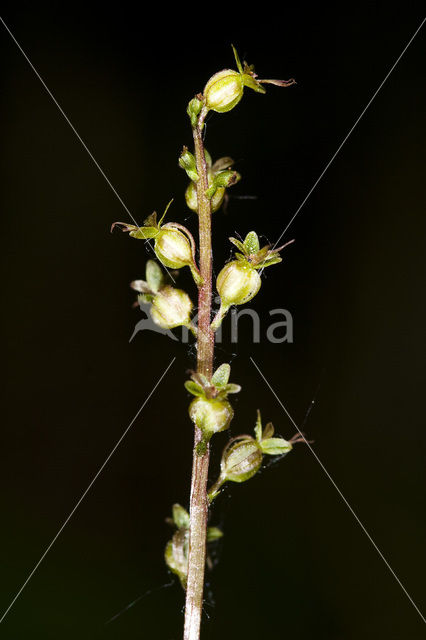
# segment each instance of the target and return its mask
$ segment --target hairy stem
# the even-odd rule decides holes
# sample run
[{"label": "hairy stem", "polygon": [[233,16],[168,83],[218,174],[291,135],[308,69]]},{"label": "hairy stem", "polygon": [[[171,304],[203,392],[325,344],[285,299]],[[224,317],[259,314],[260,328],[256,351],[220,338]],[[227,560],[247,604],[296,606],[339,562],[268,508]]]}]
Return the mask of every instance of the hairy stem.
[{"label": "hairy stem", "polygon": [[[200,636],[206,555],[206,539],[208,508],[207,488],[209,459],[209,444],[204,446],[201,429],[195,428],[190,506],[188,573],[186,594],[185,613],[184,640],[198,640]],[[198,176],[197,191],[199,226],[199,247],[200,255],[199,264],[202,283],[199,289],[198,310],[197,357],[197,372],[211,378],[213,366],[214,346],[214,334],[211,328],[212,278],[211,213],[211,203],[205,194],[208,187],[207,165],[205,159],[202,134],[206,110],[202,109],[197,124],[193,129],[196,163]]]}]

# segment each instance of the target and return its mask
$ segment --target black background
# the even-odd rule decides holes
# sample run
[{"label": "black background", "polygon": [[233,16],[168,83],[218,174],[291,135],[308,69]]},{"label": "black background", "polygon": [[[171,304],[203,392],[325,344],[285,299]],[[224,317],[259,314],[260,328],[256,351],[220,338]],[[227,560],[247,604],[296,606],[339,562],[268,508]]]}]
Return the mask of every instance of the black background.
[{"label": "black background", "polygon": [[[181,637],[183,595],[178,585],[148,593],[170,581],[161,556],[170,531],[164,521],[174,501],[188,503],[192,435],[183,383],[194,360],[194,350],[156,334],[140,333],[129,345],[129,337],[141,313],[131,309],[130,280],[144,276],[144,245],[108,228],[114,220],[131,220],[4,28],[0,27],[3,68],[2,115],[2,334],[3,357],[2,446],[1,609],[5,609],[171,360],[175,363],[0,627],[4,638],[155,638],[169,640]],[[261,292],[250,305],[262,315],[262,343],[251,343],[249,324],[242,321],[238,345],[226,339],[217,352],[217,363],[233,360],[233,379],[244,387],[234,404],[233,434],[252,429],[257,408],[288,438],[295,430],[248,358],[253,357],[299,425],[316,397],[306,428],[318,455],[419,607],[423,599],[425,409],[424,404],[425,319],[424,215],[425,32],[420,32],[296,219],[285,239],[296,238],[283,263],[266,271]],[[184,108],[213,72],[233,64],[231,41],[263,77],[296,77],[298,85],[288,89],[268,88],[266,97],[247,91],[241,104],[227,115],[212,115],[207,125],[207,146],[213,156],[233,155],[244,178],[231,195],[257,195],[257,200],[231,199],[227,215],[214,214],[215,272],[231,256],[227,236],[255,229],[274,243],[422,20],[422,3],[263,3],[256,7],[221,4],[140,5],[33,5],[5,6],[2,16],[138,222],[176,197],[170,216],[196,230],[196,219],[184,207],[185,174],[176,167],[180,147],[192,141]],[[424,637],[424,624],[310,452],[301,445],[285,459],[246,484],[232,487],[218,500],[211,523],[224,525],[225,539],[218,552],[220,561],[209,580],[203,638],[360,639],[418,639]],[[264,338],[270,308],[290,309],[294,319],[294,344],[273,345]],[[128,603],[146,592],[146,597],[110,625],[104,623]],[[191,288],[189,275],[181,272],[179,286]],[[217,452],[228,435],[216,439]]]}]

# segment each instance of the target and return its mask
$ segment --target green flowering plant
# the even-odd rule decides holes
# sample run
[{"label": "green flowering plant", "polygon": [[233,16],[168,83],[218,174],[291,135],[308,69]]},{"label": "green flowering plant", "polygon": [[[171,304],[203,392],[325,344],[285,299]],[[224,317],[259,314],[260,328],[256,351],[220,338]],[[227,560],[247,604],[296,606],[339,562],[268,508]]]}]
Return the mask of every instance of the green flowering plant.
[{"label": "green flowering plant", "polygon": [[207,82],[203,91],[190,100],[187,109],[192,129],[194,150],[183,147],[178,163],[190,180],[185,192],[186,206],[198,214],[198,245],[188,229],[178,222],[163,222],[172,200],[158,221],[156,212],[147,217],[142,227],[119,222],[114,224],[135,239],[153,241],[156,258],[167,270],[189,267],[198,290],[197,325],[192,317],[194,304],[186,292],[171,285],[158,263],[152,260],[147,263],[145,280],[135,280],[130,284],[138,294],[138,300],[149,304],[153,322],[166,329],[184,326],[190,329],[196,338],[197,359],[196,368],[185,383],[186,391],[193,396],[189,406],[189,415],[194,427],[193,463],[189,511],[177,504],[173,505],[171,523],[175,530],[165,549],[165,561],[170,570],[177,575],[186,592],[184,640],[199,640],[202,610],[205,566],[209,564],[206,547],[224,535],[220,529],[208,526],[210,508],[225,483],[242,483],[254,477],[261,467],[265,456],[282,456],[292,450],[295,442],[305,440],[300,435],[289,440],[274,435],[274,428],[270,422],[263,429],[259,410],[253,436],[245,434],[231,438],[222,453],[219,476],[214,484],[208,489],[210,449],[214,434],[229,429],[235,414],[229,396],[240,392],[241,386],[230,381],[231,366],[226,362],[213,370],[215,334],[231,306],[246,304],[260,291],[262,269],[280,263],[282,247],[261,246],[256,231],[250,231],[242,241],[231,236],[230,241],[237,249],[234,258],[222,267],[215,283],[221,306],[212,321],[213,284],[212,279],[212,213],[218,211],[227,197],[227,190],[241,180],[240,174],[233,169],[234,161],[226,156],[214,162],[204,146],[205,118],[209,112],[226,113],[236,107],[243,97],[245,87],[263,95],[265,83],[285,87],[295,84],[294,80],[263,80],[258,78],[253,66],[241,62],[233,46],[237,70],[225,69],[213,75]]}]

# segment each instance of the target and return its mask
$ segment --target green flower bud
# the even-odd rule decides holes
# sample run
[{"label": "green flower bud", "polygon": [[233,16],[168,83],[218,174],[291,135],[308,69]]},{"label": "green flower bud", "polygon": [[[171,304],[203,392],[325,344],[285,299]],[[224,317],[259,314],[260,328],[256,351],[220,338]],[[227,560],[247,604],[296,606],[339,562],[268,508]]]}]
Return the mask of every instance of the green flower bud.
[{"label": "green flower bud", "polygon": [[257,473],[261,466],[263,458],[261,447],[253,438],[246,438],[243,436],[244,439],[234,441],[231,445],[226,448],[223,454],[221,465],[221,475],[224,481],[230,481],[240,483],[250,479]]},{"label": "green flower bud", "polygon": [[191,180],[196,182],[199,177],[196,168],[196,161],[194,155],[190,152],[186,146],[184,146],[179,159],[179,166],[186,171],[188,176]]},{"label": "green flower bud", "polygon": [[238,72],[230,69],[225,69],[215,74],[210,78],[205,87],[203,93],[206,107],[219,113],[224,113],[229,111],[236,106],[243,97],[244,89],[244,84],[242,75]]},{"label": "green flower bud", "polygon": [[196,96],[189,103],[187,109],[187,113],[190,118],[192,127],[196,127],[198,121],[198,117],[200,113],[203,106],[202,100]]},{"label": "green flower bud", "polygon": [[194,182],[190,182],[185,192],[185,197],[186,203],[189,209],[195,212],[199,211],[198,210],[197,190],[196,186]]},{"label": "green flower bud", "polygon": [[153,321],[163,329],[171,329],[180,326],[189,326],[191,322],[190,314],[193,307],[192,303],[188,295],[182,290],[166,285],[156,294],[152,302],[152,306],[150,311]]},{"label": "green flower bud", "polygon": [[227,400],[214,398],[209,399],[204,397],[199,396],[192,401],[189,407],[189,414],[191,419],[196,426],[201,429],[206,439],[209,439],[214,433],[226,430],[229,426],[234,414],[232,407]]},{"label": "green flower bud", "polygon": [[192,265],[194,261],[191,245],[187,237],[182,232],[177,229],[163,227],[159,232],[155,239],[154,250],[159,260],[167,267],[176,269]]},{"label": "green flower bud", "polygon": [[[199,211],[198,210],[198,205],[197,192],[196,185],[192,181],[188,186],[185,193],[185,198],[188,208],[195,212]],[[226,191],[225,187],[218,187],[215,192],[211,200],[211,204],[212,212],[219,210],[222,205]],[[209,186],[212,182],[209,177]]]},{"label": "green flower bud", "polygon": [[216,285],[217,290],[221,298],[222,310],[228,309],[231,305],[238,305],[243,304],[251,300],[259,291],[261,284],[261,279],[256,269],[247,260],[238,260],[227,263],[220,272],[217,278]]}]

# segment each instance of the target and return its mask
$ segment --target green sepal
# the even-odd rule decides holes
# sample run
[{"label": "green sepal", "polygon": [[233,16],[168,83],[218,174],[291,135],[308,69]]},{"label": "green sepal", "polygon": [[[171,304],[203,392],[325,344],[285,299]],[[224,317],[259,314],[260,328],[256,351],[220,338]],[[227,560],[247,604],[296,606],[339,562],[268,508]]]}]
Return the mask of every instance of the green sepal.
[{"label": "green sepal", "polygon": [[135,230],[130,231],[129,235],[134,238],[146,240],[152,238],[156,237],[158,235],[159,231],[158,227],[148,226],[145,227],[135,228]]},{"label": "green sepal", "polygon": [[271,421],[270,423],[269,421],[263,430],[262,438],[265,439],[272,438],[272,437],[274,434],[274,427]]},{"label": "green sepal", "polygon": [[247,260],[246,256],[242,254],[237,252],[236,254],[235,252],[235,256],[239,261],[243,261],[247,262]]},{"label": "green sepal", "polygon": [[256,265],[252,265],[257,269],[263,269],[269,266],[282,262],[282,257],[278,254],[273,255],[265,260]]},{"label": "green sepal", "polygon": [[217,527],[208,527],[207,530],[207,542],[209,543],[217,540],[223,537],[223,532]]},{"label": "green sepal", "polygon": [[162,286],[165,282],[165,278],[163,272],[161,268],[155,260],[148,260],[146,267],[146,280],[149,287],[153,292],[158,292]]},{"label": "green sepal", "polygon": [[229,364],[225,363],[217,368],[213,375],[211,379],[212,384],[218,389],[224,388],[228,383],[230,375],[231,368]]},{"label": "green sepal", "polygon": [[207,150],[205,147],[204,152],[206,163],[208,168],[211,168],[212,166],[212,158],[210,154]]},{"label": "green sepal", "polygon": [[172,509],[173,521],[178,529],[185,528],[189,527],[190,520],[189,513],[180,505],[177,503],[173,505]]},{"label": "green sepal", "polygon": [[202,397],[205,396],[204,390],[202,386],[199,384],[190,380],[184,383],[184,385],[187,391],[193,395]]},{"label": "green sepal", "polygon": [[199,177],[197,171],[189,169],[186,169],[186,172],[191,181],[196,182],[198,181]]},{"label": "green sepal", "polygon": [[243,73],[243,67],[241,63],[240,59],[236,50],[236,49],[232,43],[231,45],[234,55],[234,57],[236,62],[237,68],[240,73]]},{"label": "green sepal", "polygon": [[250,231],[247,235],[243,243],[244,251],[247,255],[255,254],[260,251],[260,247],[258,235],[255,231]]},{"label": "green sepal", "polygon": [[250,88],[259,93],[264,94],[266,93],[266,91],[259,82],[253,76],[248,73],[243,73],[242,76],[243,83],[246,87]]},{"label": "green sepal", "polygon": [[205,192],[206,197],[210,200],[212,199],[216,192],[218,187],[215,182],[214,179],[212,184]]},{"label": "green sepal", "polygon": [[234,164],[234,160],[230,157],[222,157],[215,161],[212,167],[211,168],[213,173],[218,173],[223,170],[228,169]]},{"label": "green sepal", "polygon": [[238,172],[230,170],[223,170],[216,173],[214,178],[214,182],[217,188],[219,187],[223,187],[227,188],[234,185],[241,179],[241,175]]},{"label": "green sepal", "polygon": [[231,243],[235,245],[240,251],[244,253],[245,249],[243,242],[233,237],[230,237],[229,239]]},{"label": "green sepal", "polygon": [[205,375],[198,372],[192,372],[191,378],[198,384],[203,388],[205,388],[209,386],[209,382],[206,376]]},{"label": "green sepal", "polygon": [[237,384],[233,383],[230,383],[226,385],[223,391],[227,394],[232,394],[239,393],[241,390],[241,386]]},{"label": "green sepal", "polygon": [[173,201],[173,198],[172,198],[167,205],[161,218],[158,223],[158,228],[162,227],[161,226],[161,224],[167,213]]},{"label": "green sepal", "polygon": [[193,182],[197,182],[199,178],[196,168],[196,160],[194,156],[188,149],[185,145],[179,158],[179,166],[184,169],[188,176]]},{"label": "green sepal", "polygon": [[270,455],[281,455],[288,452],[292,449],[292,444],[282,438],[278,437],[279,438],[269,438],[265,439],[260,442],[260,446],[263,453]]}]

